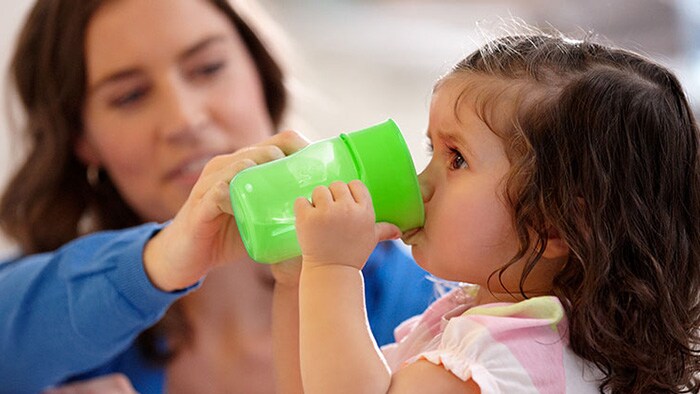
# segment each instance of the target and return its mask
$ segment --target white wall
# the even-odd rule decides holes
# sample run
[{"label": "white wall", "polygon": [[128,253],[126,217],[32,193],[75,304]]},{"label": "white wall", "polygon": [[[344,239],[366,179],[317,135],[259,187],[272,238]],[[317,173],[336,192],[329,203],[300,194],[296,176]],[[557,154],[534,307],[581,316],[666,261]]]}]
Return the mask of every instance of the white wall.
[{"label": "white wall", "polygon": [[[500,18],[518,17],[531,24],[545,25],[549,23],[567,32],[591,29],[626,47],[639,48],[672,66],[677,66],[683,77],[688,73],[679,60],[683,44],[678,32],[678,16],[674,9],[674,2],[666,0],[591,0],[584,2],[576,0],[346,0],[325,0],[319,3],[300,0],[260,0],[286,32],[297,60],[294,71],[299,81],[295,109],[304,122],[291,122],[296,128],[315,139],[334,136],[341,132],[356,130],[391,117],[401,126],[419,170],[427,163],[424,140],[430,94],[433,83],[448,67],[483,41],[478,27],[489,33]],[[7,59],[18,28],[31,0],[5,0],[0,3],[0,67],[3,77],[0,83],[0,97],[3,110]],[[0,119],[0,182],[6,182],[12,151],[8,142],[6,113],[1,111]],[[4,245],[0,238],[0,251]]]},{"label": "white wall", "polygon": [[[329,0],[322,2],[311,2],[304,0],[260,0],[288,33],[303,64],[297,71],[307,94],[301,98],[300,112],[308,125],[301,130],[312,136],[323,137],[360,128],[392,116],[402,128],[419,170],[427,163],[424,140],[430,91],[435,80],[456,61],[484,41],[484,36],[497,34],[501,19],[518,18],[529,24],[545,28],[550,25],[568,34],[581,35],[581,31],[591,31],[620,46],[643,52],[677,70],[689,93],[700,91],[700,56],[694,69],[683,55],[688,43],[682,36],[681,22],[685,13],[677,9],[679,4],[699,0],[589,0],[585,2],[574,0]],[[697,53],[700,53],[700,42],[695,42]]]},{"label": "white wall", "polygon": [[[11,168],[17,157],[17,150],[12,148],[14,143],[11,142],[10,131],[8,126],[7,111],[6,88],[8,71],[7,71],[10,53],[11,53],[18,30],[31,4],[31,0],[12,0],[10,1],[3,1],[0,5],[0,185],[4,186],[7,181]],[[11,245],[0,235],[0,256],[8,252]]]},{"label": "white wall", "polygon": [[5,109],[7,106],[5,93],[8,73],[7,71],[9,59],[19,27],[31,3],[29,0],[14,0],[3,2],[0,6],[0,182],[5,183],[7,177],[11,159],[11,154],[7,116]]}]

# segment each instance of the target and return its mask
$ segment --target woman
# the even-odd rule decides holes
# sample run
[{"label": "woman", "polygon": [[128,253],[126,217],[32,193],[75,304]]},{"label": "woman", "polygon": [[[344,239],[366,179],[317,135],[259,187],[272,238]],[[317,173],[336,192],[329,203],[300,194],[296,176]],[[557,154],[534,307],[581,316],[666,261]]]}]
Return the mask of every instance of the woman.
[{"label": "woman", "polygon": [[[303,147],[307,143],[293,132],[274,135],[284,114],[286,99],[283,71],[251,25],[227,1],[165,0],[61,1],[37,0],[21,33],[12,64],[12,75],[27,118],[28,156],[11,181],[0,204],[0,218],[4,231],[19,244],[24,256],[0,266],[0,311],[7,334],[0,344],[0,353],[7,355],[0,363],[0,381],[8,382],[1,390],[29,393],[50,385],[122,371],[139,392],[272,392],[271,280],[267,269],[248,260],[229,215],[230,207],[212,206],[213,194],[227,192],[220,179],[230,179],[245,166],[276,159]],[[401,320],[424,309],[432,292],[420,269],[390,242],[377,248],[366,270],[369,318],[380,343],[390,341],[391,330]],[[75,240],[78,236],[97,231],[94,235]],[[167,226],[152,224],[173,219]],[[400,294],[409,285],[412,294]],[[133,339],[157,320],[155,326]]]}]

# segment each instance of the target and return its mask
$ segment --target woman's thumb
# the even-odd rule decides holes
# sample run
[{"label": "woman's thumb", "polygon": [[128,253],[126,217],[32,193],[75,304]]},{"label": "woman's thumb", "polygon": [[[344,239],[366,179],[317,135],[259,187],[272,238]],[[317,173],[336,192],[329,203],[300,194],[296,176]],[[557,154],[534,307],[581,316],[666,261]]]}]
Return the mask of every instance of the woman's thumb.
[{"label": "woman's thumb", "polygon": [[396,225],[386,222],[380,222],[375,224],[375,233],[377,236],[377,241],[379,242],[389,240],[397,239],[401,236],[402,232]]}]

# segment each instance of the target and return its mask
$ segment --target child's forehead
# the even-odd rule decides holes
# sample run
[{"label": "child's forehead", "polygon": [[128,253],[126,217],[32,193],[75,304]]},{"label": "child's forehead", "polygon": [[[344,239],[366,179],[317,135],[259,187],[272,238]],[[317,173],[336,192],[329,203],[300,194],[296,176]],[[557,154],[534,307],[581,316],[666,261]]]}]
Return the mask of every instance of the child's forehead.
[{"label": "child's forehead", "polygon": [[456,73],[441,79],[436,85],[433,92],[433,100],[431,106],[431,116],[436,115],[439,111],[443,117],[454,117],[459,123],[472,116],[476,116],[498,134],[506,129],[511,125],[526,90],[523,88],[526,82],[473,73]]},{"label": "child's forehead", "polygon": [[442,79],[435,85],[434,94],[442,91],[446,91],[445,95],[450,96],[455,103],[459,105],[463,104],[474,105],[496,105],[513,102],[515,98],[521,96],[523,92],[522,87],[527,83],[523,80],[517,80],[494,76],[475,73],[459,72],[461,73],[454,73]]}]

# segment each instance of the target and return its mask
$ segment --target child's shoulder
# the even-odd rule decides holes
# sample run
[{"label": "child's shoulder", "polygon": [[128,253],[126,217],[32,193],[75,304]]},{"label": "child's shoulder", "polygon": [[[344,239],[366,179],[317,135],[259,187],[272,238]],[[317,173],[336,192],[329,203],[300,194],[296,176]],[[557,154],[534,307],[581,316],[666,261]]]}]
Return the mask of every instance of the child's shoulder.
[{"label": "child's shoulder", "polygon": [[493,303],[473,306],[460,315],[466,320],[475,320],[488,327],[500,327],[504,330],[524,329],[542,327],[548,328],[553,332],[559,332],[563,338],[566,333],[566,319],[564,309],[559,299],[553,296],[540,296],[513,303]]},{"label": "child's shoulder", "polygon": [[394,349],[384,351],[395,364],[397,355],[401,357],[403,366],[422,359],[444,367],[463,380],[472,379],[479,384],[483,392],[530,392],[565,392],[573,387],[578,392],[597,392],[597,374],[591,374],[587,365],[571,351],[568,345],[568,329],[564,308],[556,297],[548,296],[538,297],[515,303],[498,303],[474,305],[474,289],[463,288],[452,290],[437,301],[420,317],[414,320],[411,327]]}]

